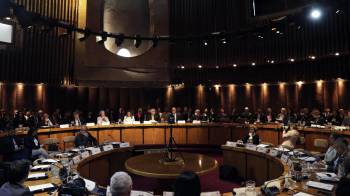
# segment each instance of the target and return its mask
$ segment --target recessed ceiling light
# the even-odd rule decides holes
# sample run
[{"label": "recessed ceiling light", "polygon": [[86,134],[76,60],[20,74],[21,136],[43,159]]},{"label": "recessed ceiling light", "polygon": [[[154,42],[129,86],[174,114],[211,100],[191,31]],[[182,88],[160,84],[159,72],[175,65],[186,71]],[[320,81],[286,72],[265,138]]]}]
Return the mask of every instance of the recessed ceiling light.
[{"label": "recessed ceiling light", "polygon": [[290,62],[294,62],[296,60],[294,58],[290,58],[289,60]]},{"label": "recessed ceiling light", "polygon": [[318,19],[322,16],[322,11],[320,9],[314,8],[316,9],[312,9],[310,13],[310,17],[313,19],[317,20]]},{"label": "recessed ceiling light", "polygon": [[198,68],[201,69],[202,67],[202,65],[198,65]]},{"label": "recessed ceiling light", "polygon": [[216,69],[219,69],[219,66],[216,66]]},{"label": "recessed ceiling light", "polygon": [[254,66],[257,64],[254,62],[252,62],[251,65]]},{"label": "recessed ceiling light", "polygon": [[181,69],[185,69],[185,66],[181,66]]},{"label": "recessed ceiling light", "polygon": [[312,56],[314,55],[308,57],[311,59],[314,60],[316,59],[316,56]]},{"label": "recessed ceiling light", "polygon": [[338,52],[337,52],[333,55],[338,56],[341,54]]},{"label": "recessed ceiling light", "polygon": [[237,64],[233,64],[233,67],[237,67]]}]

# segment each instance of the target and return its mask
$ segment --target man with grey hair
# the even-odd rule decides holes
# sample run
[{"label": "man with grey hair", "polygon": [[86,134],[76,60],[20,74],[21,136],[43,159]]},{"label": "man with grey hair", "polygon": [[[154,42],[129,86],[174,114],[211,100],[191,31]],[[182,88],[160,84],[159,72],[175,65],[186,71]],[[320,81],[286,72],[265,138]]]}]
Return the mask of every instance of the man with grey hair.
[{"label": "man with grey hair", "polygon": [[132,180],[130,176],[127,173],[123,172],[117,172],[111,177],[110,184],[110,190],[111,196],[130,196],[131,191],[132,187]]}]

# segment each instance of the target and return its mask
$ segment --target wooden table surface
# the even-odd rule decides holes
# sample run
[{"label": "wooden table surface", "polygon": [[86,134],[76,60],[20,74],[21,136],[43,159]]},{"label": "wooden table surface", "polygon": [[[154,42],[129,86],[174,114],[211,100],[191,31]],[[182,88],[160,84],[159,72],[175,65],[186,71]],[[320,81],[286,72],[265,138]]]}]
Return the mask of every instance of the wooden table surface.
[{"label": "wooden table surface", "polygon": [[[153,154],[149,154],[141,155],[128,159],[125,164],[127,170],[133,174],[140,175],[146,177],[165,179],[173,179],[175,178],[184,171],[193,171],[198,175],[202,175],[214,170],[218,167],[218,163],[215,159],[205,155],[192,153],[182,153],[184,160],[184,164],[165,164],[160,161],[166,157],[166,153],[155,153]],[[181,157],[180,153],[176,153],[177,157]]]}]

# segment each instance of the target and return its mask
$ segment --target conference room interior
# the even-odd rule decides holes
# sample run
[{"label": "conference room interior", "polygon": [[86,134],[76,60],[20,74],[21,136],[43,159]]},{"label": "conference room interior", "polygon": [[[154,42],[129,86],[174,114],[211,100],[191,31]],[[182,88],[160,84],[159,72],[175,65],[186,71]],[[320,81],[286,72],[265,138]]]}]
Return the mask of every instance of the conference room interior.
[{"label": "conference room interior", "polygon": [[50,195],[165,196],[223,196],[294,195],[298,196],[321,195],[348,196],[350,192],[350,31],[350,2],[346,0],[154,0],[1,0],[0,5],[0,196]]}]

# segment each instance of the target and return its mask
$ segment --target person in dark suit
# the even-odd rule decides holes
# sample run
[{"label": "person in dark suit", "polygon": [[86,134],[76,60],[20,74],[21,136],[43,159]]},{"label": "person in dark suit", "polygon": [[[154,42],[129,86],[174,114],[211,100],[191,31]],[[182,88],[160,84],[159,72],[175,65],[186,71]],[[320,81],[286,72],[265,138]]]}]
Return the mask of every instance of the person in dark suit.
[{"label": "person in dark suit", "polygon": [[343,161],[344,175],[340,180],[337,185],[336,191],[336,196],[348,196],[350,192],[350,157],[348,157]]},{"label": "person in dark suit", "polygon": [[202,117],[201,112],[200,114],[200,109],[196,109],[194,113],[191,118],[192,121],[196,120],[197,121],[201,121]]},{"label": "person in dark suit", "polygon": [[251,143],[257,145],[260,143],[260,139],[258,135],[256,133],[256,128],[254,127],[250,127],[248,135],[247,135],[242,139],[243,143]]},{"label": "person in dark suit", "polygon": [[173,124],[180,120],[182,120],[182,118],[180,114],[178,112],[177,114],[177,109],[174,107],[172,107],[171,112],[168,116],[168,123]]},{"label": "person in dark suit", "polygon": [[157,115],[155,108],[151,108],[149,114],[147,114],[146,119],[146,121],[153,121],[160,122],[160,117],[158,113]]},{"label": "person in dark suit", "polygon": [[7,182],[1,186],[0,191],[0,195],[3,196],[31,196],[34,194],[30,192],[28,188],[24,187],[23,184],[27,177],[29,173],[30,166],[30,162],[25,160],[18,160],[9,165],[9,169],[7,175],[8,182]]},{"label": "person in dark suit", "polygon": [[87,123],[85,121],[84,119],[80,117],[80,113],[77,111],[73,113],[73,118],[71,122],[72,125],[75,126],[81,126]]},{"label": "person in dark suit", "polygon": [[74,142],[76,147],[84,146],[84,147],[88,146],[92,146],[97,145],[97,140],[88,132],[88,128],[84,125],[83,125],[79,133],[75,138],[75,142]]},{"label": "person in dark suit", "polygon": [[217,113],[217,118],[218,122],[229,122],[230,120],[229,114],[228,116],[227,114],[224,109],[225,108],[220,108],[220,110],[218,114]]},{"label": "person in dark suit", "polygon": [[265,116],[266,118],[266,122],[268,123],[275,122],[275,117],[273,113],[271,108],[269,106],[266,110]]},{"label": "person in dark suit", "polygon": [[24,139],[24,146],[25,150],[29,150],[28,151],[31,155],[31,157],[38,158],[49,158],[49,156],[46,150],[42,148],[41,148],[37,135],[37,129],[36,129],[33,128],[28,131],[27,135]]},{"label": "person in dark suit", "polygon": [[252,118],[252,122],[263,123],[265,123],[267,120],[266,116],[265,116],[260,108],[258,108],[256,112],[253,116]]},{"label": "person in dark suit", "polygon": [[25,149],[24,148],[24,144],[23,139],[18,138],[15,134],[15,132],[16,131],[13,130],[9,131],[7,136],[0,139],[0,151],[4,156],[4,160],[7,161],[13,161],[23,159],[29,159],[31,155],[29,151]]},{"label": "person in dark suit", "polygon": [[14,128],[22,127],[26,127],[27,125],[27,123],[24,115],[22,111],[18,111],[15,115],[13,122]]},{"label": "person in dark suit", "polygon": [[134,115],[135,121],[140,121],[142,124],[145,118],[142,108],[138,108],[138,110],[136,114]]}]

